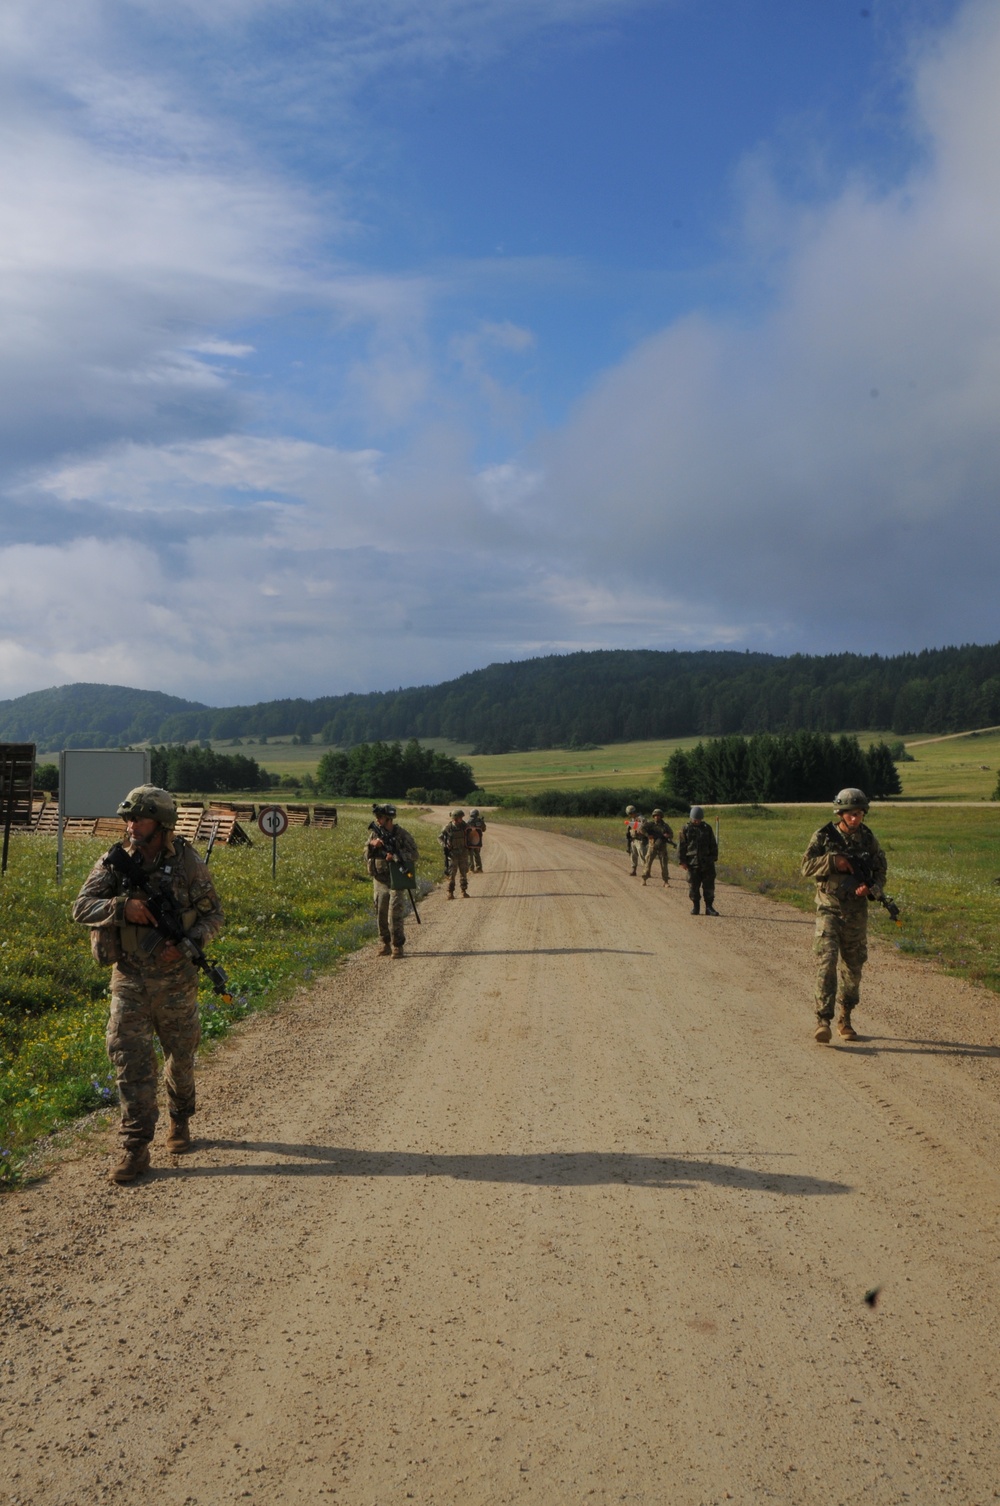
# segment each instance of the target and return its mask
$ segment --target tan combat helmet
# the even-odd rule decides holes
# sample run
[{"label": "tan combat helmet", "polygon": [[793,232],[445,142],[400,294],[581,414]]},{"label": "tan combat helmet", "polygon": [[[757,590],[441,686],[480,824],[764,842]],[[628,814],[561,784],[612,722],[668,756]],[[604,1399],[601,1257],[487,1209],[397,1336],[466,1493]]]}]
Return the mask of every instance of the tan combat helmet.
[{"label": "tan combat helmet", "polygon": [[838,793],[833,802],[833,809],[838,816],[850,811],[857,811],[868,812],[870,803],[864,792],[856,787],[847,787]]},{"label": "tan combat helmet", "polygon": [[463,809],[458,809],[451,812],[451,818],[453,819],[464,818],[465,813]]},{"label": "tan combat helmet", "polygon": [[178,814],[176,802],[172,794],[164,789],[151,785],[143,785],[132,789],[118,807],[117,815],[125,821],[144,819],[154,819],[167,830],[172,830],[176,826]]},{"label": "tan combat helmet", "polygon": [[663,810],[660,808],[655,808],[651,813],[653,817],[659,816],[663,816]]}]

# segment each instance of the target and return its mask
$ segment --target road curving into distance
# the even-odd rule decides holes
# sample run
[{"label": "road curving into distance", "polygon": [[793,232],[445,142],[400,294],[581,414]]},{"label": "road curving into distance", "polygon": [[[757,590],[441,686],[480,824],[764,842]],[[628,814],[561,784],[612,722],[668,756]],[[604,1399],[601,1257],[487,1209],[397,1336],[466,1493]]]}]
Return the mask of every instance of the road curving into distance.
[{"label": "road curving into distance", "polygon": [[996,998],[876,947],[853,1048],[812,1042],[810,921],[798,912],[722,886],[719,919],[690,917],[684,887],[629,879],[623,852],[493,822],[468,901],[431,897],[401,963],[363,952],[272,1016],[251,1022],[201,1069],[200,1149],[174,1161],[156,1144],[153,1175],[131,1189],[106,1184],[107,1137],[85,1144],[44,1183],[3,1200],[3,1505],[78,1506],[82,1502],[204,1506],[230,1501],[471,1506],[622,1502],[698,1506],[724,1501],[808,1503],[987,1502],[996,1499],[1000,1045]]}]

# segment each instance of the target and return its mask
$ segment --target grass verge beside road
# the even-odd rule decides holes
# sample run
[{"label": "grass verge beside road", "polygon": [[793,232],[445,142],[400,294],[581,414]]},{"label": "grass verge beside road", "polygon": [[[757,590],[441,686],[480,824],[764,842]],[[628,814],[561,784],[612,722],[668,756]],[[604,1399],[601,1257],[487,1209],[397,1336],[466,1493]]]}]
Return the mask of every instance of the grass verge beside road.
[{"label": "grass verge beside road", "polygon": [[[65,879],[61,888],[55,883],[55,838],[18,837],[11,843],[9,868],[0,886],[0,1185],[14,1184],[33,1140],[114,1099],[114,1076],[104,1049],[110,972],[91,961],[88,931],[70,920],[70,908],[84,877],[107,844],[72,840],[65,844]],[[207,951],[227,970],[234,999],[228,1005],[203,984],[199,993],[204,1041],[216,1041],[249,1012],[271,1005],[369,939],[374,932],[370,884],[361,857],[370,811],[343,811],[337,829],[291,828],[278,842],[277,882],[271,878],[271,843],[261,838],[253,848],[215,848],[211,866],[227,918],[224,934]],[[430,871],[434,836],[417,819],[408,823]]]},{"label": "grass verge beside road", "polygon": [[[895,926],[880,906],[872,905],[870,934],[898,948],[902,953],[931,960],[948,972],[1000,993],[1000,806],[988,803],[980,808],[880,805],[872,810],[869,820],[888,857],[887,891],[901,907],[903,925]],[[720,819],[719,879],[813,911],[814,885],[799,876],[800,859],[813,831],[831,817],[828,806],[799,806],[793,808],[705,808],[713,827]],[[625,868],[624,819],[531,817],[499,810],[490,819],[530,826],[592,841],[618,850]],[[683,822],[671,820],[676,834]]]}]

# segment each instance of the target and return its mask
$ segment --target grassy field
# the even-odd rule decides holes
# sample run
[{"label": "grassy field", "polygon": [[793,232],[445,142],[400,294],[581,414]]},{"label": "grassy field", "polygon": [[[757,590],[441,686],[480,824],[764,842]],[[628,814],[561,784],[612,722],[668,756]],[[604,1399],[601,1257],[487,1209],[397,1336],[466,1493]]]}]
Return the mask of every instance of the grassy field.
[{"label": "grassy field", "polygon": [[[110,971],[97,966],[90,957],[88,931],[70,921],[69,907],[92,864],[106,849],[102,842],[67,841],[63,887],[55,883],[55,839],[19,837],[11,843],[9,868],[0,885],[0,1184],[16,1182],[22,1158],[36,1137],[114,1099],[113,1076],[103,1048]],[[270,842],[260,841],[252,848],[216,848],[211,864],[227,916],[225,932],[208,954],[228,971],[234,1001],[227,1005],[203,985],[200,996],[204,1040],[210,1042],[225,1034],[236,1020],[279,999],[373,935],[370,882],[360,858],[370,810],[346,809],[336,830],[291,829],[279,840],[277,878],[272,882]],[[415,819],[408,825],[424,851],[426,869],[438,873],[438,851],[432,832]]]},{"label": "grassy field", "polygon": [[[932,960],[947,971],[1000,992],[1000,804],[990,804],[982,809],[879,805],[869,819],[887,854],[889,871],[887,890],[901,907],[903,925],[896,927],[881,906],[872,906],[871,929],[904,953]],[[829,817],[829,806],[801,806],[781,809],[705,808],[712,825],[719,819],[721,880],[763,893],[813,912],[814,885],[799,876],[799,861],[813,831]],[[510,812],[497,812],[493,819],[523,824],[597,842],[620,851],[623,868],[626,864],[623,823],[614,819],[521,817]]]},{"label": "grassy field", "polygon": [[[587,752],[555,749],[471,758],[468,745],[427,738],[426,744],[471,763],[479,786],[495,793],[529,793],[548,788],[572,790],[593,786],[628,787],[659,786],[664,764],[675,749],[695,746],[698,738],[611,744]],[[945,738],[913,737],[906,744],[915,761],[899,764],[904,799],[988,800],[996,786],[1000,764],[1000,730]],[[314,772],[324,750],[317,745],[299,746],[287,741],[270,741],[266,744],[246,744],[240,750],[274,773],[299,777]],[[876,740],[896,741],[892,734],[864,731],[856,733],[863,747]],[[229,744],[213,744],[219,752],[234,751]]]}]

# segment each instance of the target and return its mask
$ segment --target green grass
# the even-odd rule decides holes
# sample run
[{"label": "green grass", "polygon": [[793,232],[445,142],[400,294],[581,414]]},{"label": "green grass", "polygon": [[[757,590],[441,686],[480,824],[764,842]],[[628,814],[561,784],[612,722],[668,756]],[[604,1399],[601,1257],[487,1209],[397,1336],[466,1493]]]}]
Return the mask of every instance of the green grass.
[{"label": "green grass", "polygon": [[[70,920],[70,905],[90,867],[106,848],[101,842],[66,842],[63,887],[55,883],[55,839],[19,837],[11,843],[9,868],[0,885],[0,1176],[0,1186],[17,1181],[22,1160],[36,1138],[114,1099],[114,1075],[103,1050],[110,972],[91,961],[88,931]],[[228,972],[234,1000],[228,1005],[202,984],[200,1000],[204,1041],[216,1041],[249,1012],[270,1005],[365,942],[373,933],[370,883],[360,858],[370,811],[350,809],[335,830],[291,829],[279,840],[276,883],[271,878],[271,843],[260,839],[253,848],[215,848],[211,865],[228,920],[222,937],[207,950]],[[423,851],[428,871],[436,871],[437,847],[428,828],[415,819],[408,824]]]},{"label": "green grass", "polygon": [[[989,804],[981,809],[879,805],[869,819],[887,854],[889,871],[886,887],[901,908],[903,925],[895,927],[882,907],[872,906],[871,930],[904,953],[934,961],[947,972],[1000,992],[1000,804]],[[705,808],[709,821],[720,820],[720,879],[813,912],[814,885],[799,876],[800,858],[813,831],[830,817],[827,806],[800,806],[792,808]],[[623,821],[592,818],[524,818],[504,810],[493,818],[582,838],[619,850],[623,868],[626,864]]]},{"label": "green grass", "polygon": [[[689,738],[610,744],[588,751],[554,749],[477,757],[470,756],[470,745],[442,739],[423,739],[424,744],[471,763],[480,788],[496,793],[533,792],[548,788],[577,789],[601,785],[613,787],[659,786],[663,767],[673,750],[692,747],[703,738]],[[918,734],[906,742],[915,759],[899,765],[905,799],[988,800],[996,786],[1000,760],[1000,731],[962,734],[959,738],[930,739]],[[317,744],[298,746],[287,740],[269,740],[268,744],[246,743],[239,750],[273,773],[298,777],[314,773],[324,749]],[[863,747],[876,740],[897,741],[892,733],[862,730],[856,734]],[[229,742],[212,743],[219,752],[234,751]],[[292,792],[273,791],[273,799],[295,798]]]},{"label": "green grass", "polygon": [[927,740],[922,734],[907,740],[907,748],[915,761],[898,764],[905,799],[989,800],[996,786],[1000,761],[1000,732],[971,733],[959,737]]}]

